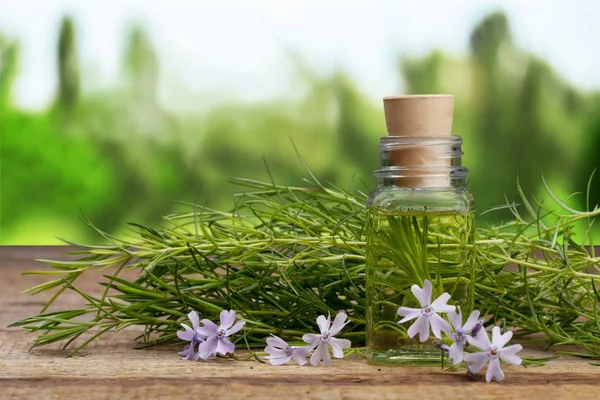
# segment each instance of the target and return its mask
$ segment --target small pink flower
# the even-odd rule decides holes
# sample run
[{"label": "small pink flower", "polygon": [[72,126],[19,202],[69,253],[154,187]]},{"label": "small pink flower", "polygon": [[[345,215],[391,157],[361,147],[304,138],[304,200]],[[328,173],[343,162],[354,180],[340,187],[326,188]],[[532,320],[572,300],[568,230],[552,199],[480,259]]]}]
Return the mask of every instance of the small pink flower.
[{"label": "small pink flower", "polygon": [[270,355],[265,358],[269,360],[271,365],[281,365],[286,363],[292,359],[299,365],[301,366],[307,363],[306,358],[311,355],[308,346],[290,346],[282,339],[272,334],[272,337],[266,339],[267,345],[265,351]]},{"label": "small pink flower", "polygon": [[504,380],[504,374],[500,366],[500,360],[513,365],[519,365],[523,362],[520,357],[516,356],[516,353],[522,350],[522,346],[519,344],[504,347],[510,340],[513,334],[510,330],[502,334],[500,328],[495,326],[492,331],[492,339],[491,343],[488,334],[484,329],[480,330],[477,336],[468,338],[468,342],[483,351],[482,352],[465,354],[464,358],[468,365],[469,372],[474,374],[480,371],[489,360],[489,365],[486,374],[486,380],[489,384],[494,377],[498,381]]},{"label": "small pink flower", "polygon": [[473,311],[468,318],[464,325],[462,323],[462,313],[459,307],[458,313],[454,311],[449,313],[448,316],[454,328],[454,332],[447,335],[455,342],[450,347],[448,351],[448,357],[453,360],[454,365],[457,365],[464,360],[464,346],[469,338],[476,335],[480,331],[483,324],[483,320],[478,320],[480,313],[478,310]]},{"label": "small pink flower", "polygon": [[192,327],[190,327],[186,324],[183,323],[181,324],[185,331],[178,331],[177,335],[179,339],[190,342],[189,344],[185,345],[183,351],[177,353],[182,357],[187,360],[193,360],[196,358],[195,347],[204,341],[207,338],[199,332],[199,316],[196,311],[192,311],[187,315],[192,324]]},{"label": "small pink flower", "polygon": [[321,334],[305,334],[302,339],[311,346],[308,348],[315,351],[310,359],[313,366],[317,366],[322,360],[327,367],[331,364],[331,359],[329,349],[330,347],[335,358],[344,358],[343,349],[351,348],[351,342],[346,339],[340,339],[333,337],[340,332],[346,324],[347,315],[341,311],[336,316],[332,326],[329,313],[327,319],[322,314],[317,319],[317,323],[320,329]]},{"label": "small pink flower", "polygon": [[423,289],[416,285],[412,285],[411,290],[421,305],[419,309],[403,307],[398,308],[398,314],[404,318],[398,323],[404,323],[413,319],[418,318],[408,329],[408,337],[413,338],[418,332],[420,342],[425,342],[429,337],[429,332],[430,326],[433,333],[436,338],[441,338],[441,331],[448,333],[451,329],[450,325],[437,314],[440,313],[447,313],[455,310],[455,306],[448,305],[447,302],[450,298],[449,293],[444,293],[438,297],[435,301],[431,302],[432,290],[432,285],[429,280],[425,280]]},{"label": "small pink flower", "polygon": [[216,356],[217,353],[224,355],[235,352],[235,345],[227,338],[231,335],[234,334],[243,328],[245,321],[239,321],[234,325],[236,318],[236,312],[232,310],[228,311],[224,310],[220,313],[220,325],[218,326],[211,321],[207,319],[202,320],[203,327],[198,328],[198,332],[206,337],[205,341],[199,345],[197,358],[207,359]]}]

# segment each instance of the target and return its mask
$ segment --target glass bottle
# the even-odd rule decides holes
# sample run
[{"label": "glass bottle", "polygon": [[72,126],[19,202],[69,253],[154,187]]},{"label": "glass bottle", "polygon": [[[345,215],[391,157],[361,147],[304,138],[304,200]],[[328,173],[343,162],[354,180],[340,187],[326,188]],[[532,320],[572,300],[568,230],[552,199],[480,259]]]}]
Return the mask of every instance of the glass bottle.
[{"label": "glass bottle", "polygon": [[[468,169],[462,166],[462,140],[459,136],[413,137],[389,136],[380,140],[381,166],[375,172],[377,186],[368,198],[367,253],[366,267],[367,325],[367,357],[374,364],[421,364],[440,362],[441,351],[432,344],[435,339],[431,333],[427,342],[421,343],[418,334],[410,339],[407,331],[416,319],[399,325],[398,307],[423,308],[411,291],[411,285],[422,287],[427,278],[433,285],[432,301],[446,291],[452,296],[448,304],[460,306],[465,319],[474,307],[474,283],[472,279],[474,268],[474,204],[472,195],[465,188]],[[424,165],[412,166],[398,165],[397,158],[416,157],[426,154]],[[444,314],[439,315],[448,320]]]}]

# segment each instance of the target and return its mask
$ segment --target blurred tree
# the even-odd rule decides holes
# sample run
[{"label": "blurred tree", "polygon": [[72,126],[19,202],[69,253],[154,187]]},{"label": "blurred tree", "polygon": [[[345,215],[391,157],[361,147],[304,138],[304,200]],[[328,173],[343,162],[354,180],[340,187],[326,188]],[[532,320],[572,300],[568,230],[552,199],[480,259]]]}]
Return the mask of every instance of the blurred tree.
[{"label": "blurred tree", "polygon": [[13,85],[17,74],[19,54],[19,47],[17,42],[5,36],[0,33],[0,106],[1,110],[5,110],[8,105],[11,98]]},{"label": "blurred tree", "polygon": [[126,47],[124,59],[124,70],[134,96],[136,101],[146,104],[154,104],[156,100],[158,81],[158,58],[146,34],[140,26],[135,26],[130,32]]},{"label": "blurred tree", "polygon": [[[556,101],[561,90],[560,83],[553,75],[548,65],[540,59],[532,57],[529,62],[526,71],[521,90],[518,96],[515,126],[512,134],[511,159],[512,169],[518,174],[520,183],[527,189],[531,190],[539,186],[542,174],[549,178],[555,174],[556,170],[564,167],[565,161],[564,153],[559,150],[555,142],[555,135],[550,131],[554,128],[547,123],[548,102]],[[556,94],[554,99],[548,99],[548,91]],[[565,134],[558,131],[558,135]],[[568,117],[561,115],[564,119]]]},{"label": "blurred tree", "polygon": [[588,123],[586,135],[584,139],[585,144],[583,152],[580,158],[577,170],[579,172],[576,178],[576,189],[583,193],[587,192],[589,178],[595,170],[594,178],[590,185],[589,196],[589,208],[592,209],[596,206],[600,207],[600,110],[600,95],[597,94],[589,100],[588,112]]},{"label": "blurred tree", "polygon": [[[77,222],[77,209],[81,209],[94,223],[114,234],[121,235],[126,220],[152,225],[160,224],[160,217],[178,208],[171,200],[195,201],[221,209],[231,205],[230,193],[237,190],[226,182],[236,176],[301,185],[304,172],[288,140],[292,138],[304,160],[318,177],[345,188],[354,175],[372,180],[372,171],[377,165],[377,139],[386,132],[381,104],[370,101],[344,71],[324,76],[293,51],[289,56],[296,79],[294,94],[250,104],[244,102],[214,105],[205,113],[175,117],[163,109],[158,101],[159,59],[147,35],[138,25],[129,32],[122,60],[123,86],[80,96],[74,21],[66,17],[61,25],[58,50],[59,84],[55,110],[75,111],[69,128],[60,125],[60,114],[47,110],[28,112],[14,106],[2,107],[3,138],[2,143],[2,179],[3,243],[49,244],[56,235],[87,241],[90,232]],[[511,200],[517,197],[514,184],[518,172],[526,192],[538,194],[541,170],[554,188],[558,185],[561,194],[586,188],[587,178],[600,159],[600,95],[581,92],[561,79],[544,61],[519,50],[513,45],[507,17],[497,12],[483,19],[470,36],[471,54],[466,58],[453,57],[436,50],[421,58],[402,58],[400,67],[409,93],[452,93],[456,95],[455,131],[465,139],[465,163],[471,170],[470,187],[475,193],[479,209],[502,202],[505,192]],[[7,104],[18,69],[19,44],[5,38],[0,43],[0,105]],[[600,202],[600,184],[592,185],[592,206]],[[264,168],[263,158],[269,163],[271,177]]]},{"label": "blurred tree", "polygon": [[[336,129],[338,147],[343,155],[354,168],[353,174],[358,172],[358,179],[371,181],[372,172],[378,165],[379,154],[378,149],[378,138],[386,135],[383,119],[378,120],[378,114],[373,104],[367,100],[366,96],[359,91],[349,77],[343,73],[337,73],[331,81],[331,85],[338,111]],[[362,188],[366,191],[371,188]],[[346,178],[341,174],[341,179]]]},{"label": "blurred tree", "polygon": [[438,50],[432,52],[427,56],[421,59],[415,59],[404,56],[401,60],[401,71],[405,81],[407,93],[414,94],[432,94],[441,92],[440,83],[440,76],[444,55]]},{"label": "blurred tree", "polygon": [[508,22],[505,14],[501,12],[496,12],[489,15],[478,24],[471,35],[470,42],[472,51],[477,61],[484,66],[484,71],[488,73],[494,73],[498,64],[498,54],[501,46],[505,43],[510,42],[511,38]]},{"label": "blurred tree", "polygon": [[[422,58],[402,58],[401,65],[408,93],[453,93],[456,97],[455,124],[461,128],[456,131],[464,138],[470,172],[470,187],[475,193],[481,210],[499,204],[505,196],[511,200],[518,198],[515,182],[518,174],[526,191],[535,193],[540,186],[540,178],[543,172],[549,177],[558,170],[557,161],[564,164],[566,151],[560,152],[556,142],[561,123],[575,119],[561,110],[562,97],[576,101],[576,93],[570,96],[562,83],[542,60],[520,53],[512,44],[507,18],[503,13],[495,13],[488,16],[477,25],[471,36],[472,55],[469,63],[453,60],[439,51],[434,51]],[[547,107],[556,108],[556,119],[551,125],[546,111]],[[514,68],[515,63],[525,68]],[[471,154],[471,151],[485,155]]]},{"label": "blurred tree", "polygon": [[58,105],[69,118],[74,111],[79,97],[79,71],[77,49],[74,24],[73,20],[69,17],[64,17],[61,23],[58,44],[58,64],[59,82]]},{"label": "blurred tree", "polygon": [[[472,174],[475,194],[483,208],[498,204],[505,195],[509,200],[515,200],[518,196],[515,186],[516,175],[529,167],[522,168],[524,164],[530,162],[531,158],[518,159],[512,155],[517,148],[523,148],[526,153],[529,149],[526,137],[522,137],[516,127],[517,112],[521,114],[531,113],[535,104],[530,101],[522,100],[520,106],[526,109],[517,110],[519,91],[520,77],[510,76],[503,68],[502,57],[515,56],[516,51],[512,46],[507,17],[499,11],[488,16],[474,28],[470,41],[474,70],[473,74],[474,106],[471,112],[473,123],[474,138],[477,142],[479,148],[486,153],[486,157]],[[536,188],[526,188],[531,191]],[[493,182],[493,187],[488,183]]]}]

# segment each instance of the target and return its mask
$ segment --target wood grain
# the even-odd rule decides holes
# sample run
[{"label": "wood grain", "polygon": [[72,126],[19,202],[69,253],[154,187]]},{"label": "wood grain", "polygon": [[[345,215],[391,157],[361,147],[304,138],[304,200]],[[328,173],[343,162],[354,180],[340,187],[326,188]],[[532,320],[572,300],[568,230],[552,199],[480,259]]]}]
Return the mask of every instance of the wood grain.
[{"label": "wood grain", "polygon": [[[273,367],[253,361],[238,361],[223,359],[206,362],[188,362],[180,360],[176,353],[180,346],[164,346],[142,350],[133,350],[136,330],[111,333],[89,346],[74,358],[66,358],[59,345],[28,352],[32,337],[21,328],[5,328],[10,323],[38,312],[46,297],[18,294],[22,290],[47,279],[39,276],[21,276],[22,272],[33,267],[30,263],[13,259],[0,261],[0,399],[58,399],[73,398],[120,399],[175,398],[224,399],[251,398],[376,399],[434,399],[441,398],[482,399],[530,399],[580,398],[598,399],[600,395],[600,367],[591,366],[585,360],[568,357],[549,362],[546,366],[525,368],[505,366],[506,382],[486,384],[480,375],[476,381],[471,381],[461,373],[447,373],[436,367],[383,367],[369,365],[365,360],[356,358],[336,360],[330,368],[287,365],[282,367]],[[77,284],[85,290],[99,292],[102,288],[96,284],[99,275],[91,273]],[[77,296],[69,292],[57,303],[57,307],[73,307],[81,304]],[[525,349],[526,356],[549,356],[536,349]]]}]

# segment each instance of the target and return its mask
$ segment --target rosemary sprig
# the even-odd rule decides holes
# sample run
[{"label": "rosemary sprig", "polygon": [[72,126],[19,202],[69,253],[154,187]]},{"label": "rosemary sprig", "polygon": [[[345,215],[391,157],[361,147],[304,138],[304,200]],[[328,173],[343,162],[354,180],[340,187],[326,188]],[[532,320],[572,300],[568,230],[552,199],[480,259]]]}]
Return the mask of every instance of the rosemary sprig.
[{"label": "rosemary sprig", "polygon": [[[120,239],[101,231],[87,221],[109,244],[101,246],[72,243],[81,257],[78,261],[44,261],[54,269],[29,273],[59,275],[55,279],[27,290],[33,294],[56,289],[57,293],[39,314],[12,324],[40,334],[33,342],[34,348],[63,340],[68,348],[78,339],[83,340],[71,351],[71,355],[109,330],[136,325],[145,328],[141,337],[147,346],[172,340],[185,314],[191,309],[197,310],[203,318],[215,319],[222,309],[235,309],[248,321],[239,340],[249,348],[264,345],[264,337],[271,333],[293,341],[311,329],[316,315],[344,310],[352,322],[342,335],[358,346],[364,344],[366,195],[359,191],[346,191],[329,184],[323,184],[312,175],[305,188],[244,179],[234,181],[247,190],[235,195],[236,205],[229,213],[191,204],[192,212],[165,216],[163,227],[157,229],[131,224],[135,240]],[[516,328],[519,336],[543,333],[547,347],[555,345],[577,345],[582,349],[577,353],[589,357],[600,356],[600,322],[598,306],[600,297],[595,281],[600,262],[593,249],[592,227],[600,209],[581,211],[570,208],[545,185],[553,205],[537,204],[537,209],[518,187],[523,205],[509,204],[498,209],[509,209],[515,217],[508,223],[477,228],[475,248],[476,266],[471,283],[476,289],[475,308],[495,316],[488,324],[499,323]],[[95,297],[77,288],[77,278],[94,268],[111,270],[100,284],[106,286],[101,297]],[[51,303],[66,290],[76,291],[82,298],[82,307],[74,310],[46,312]],[[443,259],[470,244],[446,242],[441,246],[431,244]],[[119,273],[125,269],[138,271],[137,279],[131,281],[120,278]],[[574,233],[583,224],[585,234],[578,242]]]}]

